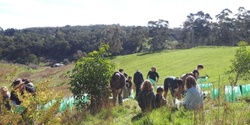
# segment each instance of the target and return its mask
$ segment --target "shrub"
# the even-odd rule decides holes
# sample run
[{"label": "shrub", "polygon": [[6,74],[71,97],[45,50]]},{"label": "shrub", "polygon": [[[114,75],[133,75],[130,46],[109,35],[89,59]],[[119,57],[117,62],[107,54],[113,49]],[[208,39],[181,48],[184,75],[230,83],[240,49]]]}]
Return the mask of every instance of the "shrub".
[{"label": "shrub", "polygon": [[101,44],[99,51],[94,51],[89,53],[87,57],[83,57],[77,61],[74,68],[72,72],[71,80],[69,84],[71,85],[70,89],[71,91],[78,101],[77,105],[82,107],[86,107],[86,103],[82,98],[85,93],[89,93],[91,102],[89,108],[91,109],[92,113],[94,113],[98,111],[106,104],[108,104],[109,90],[109,80],[114,70],[114,64],[108,59],[104,57],[109,54],[107,52],[109,46],[104,44]]},{"label": "shrub", "polygon": [[230,71],[229,69],[228,73],[233,73],[235,75],[235,79],[234,79],[231,77],[229,78],[231,82],[235,84],[233,85],[236,85],[240,77],[241,78],[245,80],[250,80],[250,76],[249,78],[250,72],[250,50],[246,48],[247,44],[247,42],[245,42],[241,41],[240,43],[239,41],[238,47],[239,45],[239,49],[237,49],[235,56],[233,60],[231,60],[232,64],[230,67]]},{"label": "shrub", "polygon": [[[53,90],[49,89],[51,82],[48,80],[35,84],[36,88],[36,95],[35,97],[28,93],[24,93],[23,97],[18,93],[17,92],[18,96],[22,102],[21,106],[26,108],[27,110],[23,113],[18,113],[18,108],[20,108],[20,106],[17,108],[13,106],[12,107],[12,111],[7,110],[4,105],[5,104],[3,101],[2,96],[0,96],[0,114],[1,118],[0,123],[1,125],[10,124],[50,124],[61,123],[60,117],[56,116],[58,115],[58,109],[60,101],[57,101],[57,103],[54,103],[51,107],[46,110],[43,110],[43,106],[49,102],[54,99],[60,100],[61,96],[60,92],[55,93]],[[10,75],[5,80],[11,82],[7,79],[13,78],[14,77],[9,77],[14,75]],[[8,90],[11,90],[10,86]],[[15,74],[15,72],[11,73]]]}]

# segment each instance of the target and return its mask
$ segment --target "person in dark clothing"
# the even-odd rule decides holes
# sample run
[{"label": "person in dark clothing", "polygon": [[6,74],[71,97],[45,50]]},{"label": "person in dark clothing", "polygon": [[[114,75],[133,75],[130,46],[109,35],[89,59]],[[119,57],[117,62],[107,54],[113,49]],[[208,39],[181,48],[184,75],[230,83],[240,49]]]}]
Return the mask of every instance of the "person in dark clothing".
[{"label": "person in dark clothing", "polygon": [[137,98],[139,91],[140,93],[141,85],[144,81],[143,75],[138,69],[134,74],[133,81],[135,85],[136,91],[136,96]]},{"label": "person in dark clothing", "polygon": [[196,80],[199,78],[199,71],[203,69],[205,67],[203,65],[199,64],[196,69],[194,69],[192,73],[193,73]]},{"label": "person in dark clothing", "polygon": [[119,72],[123,74],[124,75],[127,80],[128,78],[128,74],[126,72],[125,73],[123,69],[119,69]]},{"label": "person in dark clothing", "polygon": [[182,95],[184,91],[184,84],[182,80],[180,79],[175,78],[177,77],[171,76],[169,77],[167,77],[164,81],[164,98],[166,99],[168,91],[169,89],[173,98],[174,97],[181,98]]},{"label": "person in dark clothing", "polygon": [[156,67],[153,66],[151,69],[151,71],[149,71],[146,78],[148,79],[149,78],[153,80],[157,83],[159,79],[159,75],[156,71]]},{"label": "person in dark clothing", "polygon": [[132,81],[132,77],[130,75],[126,81],[125,85],[126,85],[128,91],[128,95],[131,96],[132,83],[131,79]]},{"label": "person in dark clothing", "polygon": [[141,90],[138,95],[136,99],[138,102],[140,109],[141,107],[142,112],[145,112],[150,111],[155,108],[155,95],[153,91],[153,87],[151,82],[149,80],[145,80],[147,81],[144,81],[142,85]]},{"label": "person in dark clothing", "polygon": [[28,87],[30,87],[34,89],[35,92],[36,90],[36,89],[34,85],[29,79],[25,78],[23,79],[22,80],[22,81],[24,84],[25,85]]},{"label": "person in dark clothing", "polygon": [[0,88],[0,90],[2,97],[4,105],[8,110],[11,110],[11,107],[9,103],[10,95],[10,94],[7,88],[3,86],[3,87]]},{"label": "person in dark clothing", "polygon": [[154,96],[156,97],[155,102],[155,107],[158,108],[162,106],[166,105],[166,101],[164,97],[162,95],[163,91],[164,91],[162,87],[158,87],[157,90],[157,94]]},{"label": "person in dark clothing", "polygon": [[19,106],[21,103],[21,101],[18,97],[17,92],[20,92],[21,96],[22,95],[24,94],[24,90],[25,91],[34,95],[35,95],[35,93],[36,91],[34,87],[31,87],[25,84],[24,83],[21,78],[19,78],[15,80],[12,85],[13,86],[13,90],[11,91],[11,95],[10,100],[12,100],[12,101],[15,106]]}]

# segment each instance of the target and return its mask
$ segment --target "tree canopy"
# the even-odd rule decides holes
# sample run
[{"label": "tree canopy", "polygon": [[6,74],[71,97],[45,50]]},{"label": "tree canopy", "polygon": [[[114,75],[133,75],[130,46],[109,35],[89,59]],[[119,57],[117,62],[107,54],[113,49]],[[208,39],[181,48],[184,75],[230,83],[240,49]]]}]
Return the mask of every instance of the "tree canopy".
[{"label": "tree canopy", "polygon": [[114,25],[101,25],[79,26],[73,26],[67,25],[63,27],[49,27],[33,28],[17,29],[11,28],[4,30],[0,27],[0,59],[18,63],[28,64],[33,63],[38,64],[42,62],[62,62],[65,60],[74,61],[92,51],[97,50],[101,42],[102,41],[110,46],[109,52],[111,53],[111,56],[128,54],[140,52],[155,51],[166,49],[185,48],[189,48],[197,46],[205,46],[209,45],[222,46],[236,46],[239,41],[245,41],[250,44],[250,10],[248,10],[243,7],[239,7],[238,12],[234,15],[230,9],[226,8],[224,9],[213,18],[217,20],[214,22],[210,14],[202,11],[200,11],[187,15],[187,19],[183,22],[183,26],[175,28],[169,28],[169,24],[172,23],[167,20],[161,19],[148,21],[148,26],[122,26],[118,24]]}]

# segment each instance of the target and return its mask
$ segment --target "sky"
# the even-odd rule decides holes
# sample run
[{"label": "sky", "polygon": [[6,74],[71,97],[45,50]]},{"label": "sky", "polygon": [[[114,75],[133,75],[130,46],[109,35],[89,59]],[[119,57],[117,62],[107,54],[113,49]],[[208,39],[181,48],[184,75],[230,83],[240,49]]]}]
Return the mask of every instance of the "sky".
[{"label": "sky", "polygon": [[0,26],[4,29],[11,28],[20,29],[34,27],[53,27],[69,25],[73,26],[78,25],[112,24],[119,24],[125,26],[147,26],[147,21],[155,21],[161,19],[168,20],[170,28],[176,27],[180,27],[187,18],[187,15],[201,11],[209,13],[212,18],[215,18],[215,15],[219,14],[223,9],[227,8],[236,13],[239,7],[245,7],[245,9],[250,10],[250,0],[0,0]]}]

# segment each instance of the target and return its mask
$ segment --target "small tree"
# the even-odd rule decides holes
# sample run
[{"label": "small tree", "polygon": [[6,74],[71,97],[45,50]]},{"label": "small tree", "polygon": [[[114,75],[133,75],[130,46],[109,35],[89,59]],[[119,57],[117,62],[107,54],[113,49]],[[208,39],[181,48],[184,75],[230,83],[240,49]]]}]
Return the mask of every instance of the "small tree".
[{"label": "small tree", "polygon": [[236,85],[240,77],[241,78],[244,80],[250,79],[249,74],[250,76],[250,50],[246,48],[247,44],[247,42],[240,41],[238,45],[239,47],[236,52],[235,57],[232,61],[231,59],[232,65],[230,67],[230,71],[229,69],[228,73],[232,73],[235,74],[235,78],[234,81],[231,77],[232,82],[232,84],[233,82],[235,86]]},{"label": "small tree", "polygon": [[84,101],[82,97],[87,92],[90,96],[90,108],[93,113],[94,113],[100,109],[101,109],[104,104],[108,101],[109,93],[109,81],[113,72],[115,68],[114,65],[109,59],[105,58],[105,55],[108,55],[107,51],[109,47],[107,44],[101,44],[99,50],[100,51],[95,51],[91,52],[86,56],[88,57],[83,57],[81,58],[77,61],[73,70],[72,78],[69,84],[71,85],[70,89],[73,94],[78,101],[77,104],[79,106],[85,106],[86,103]]}]

